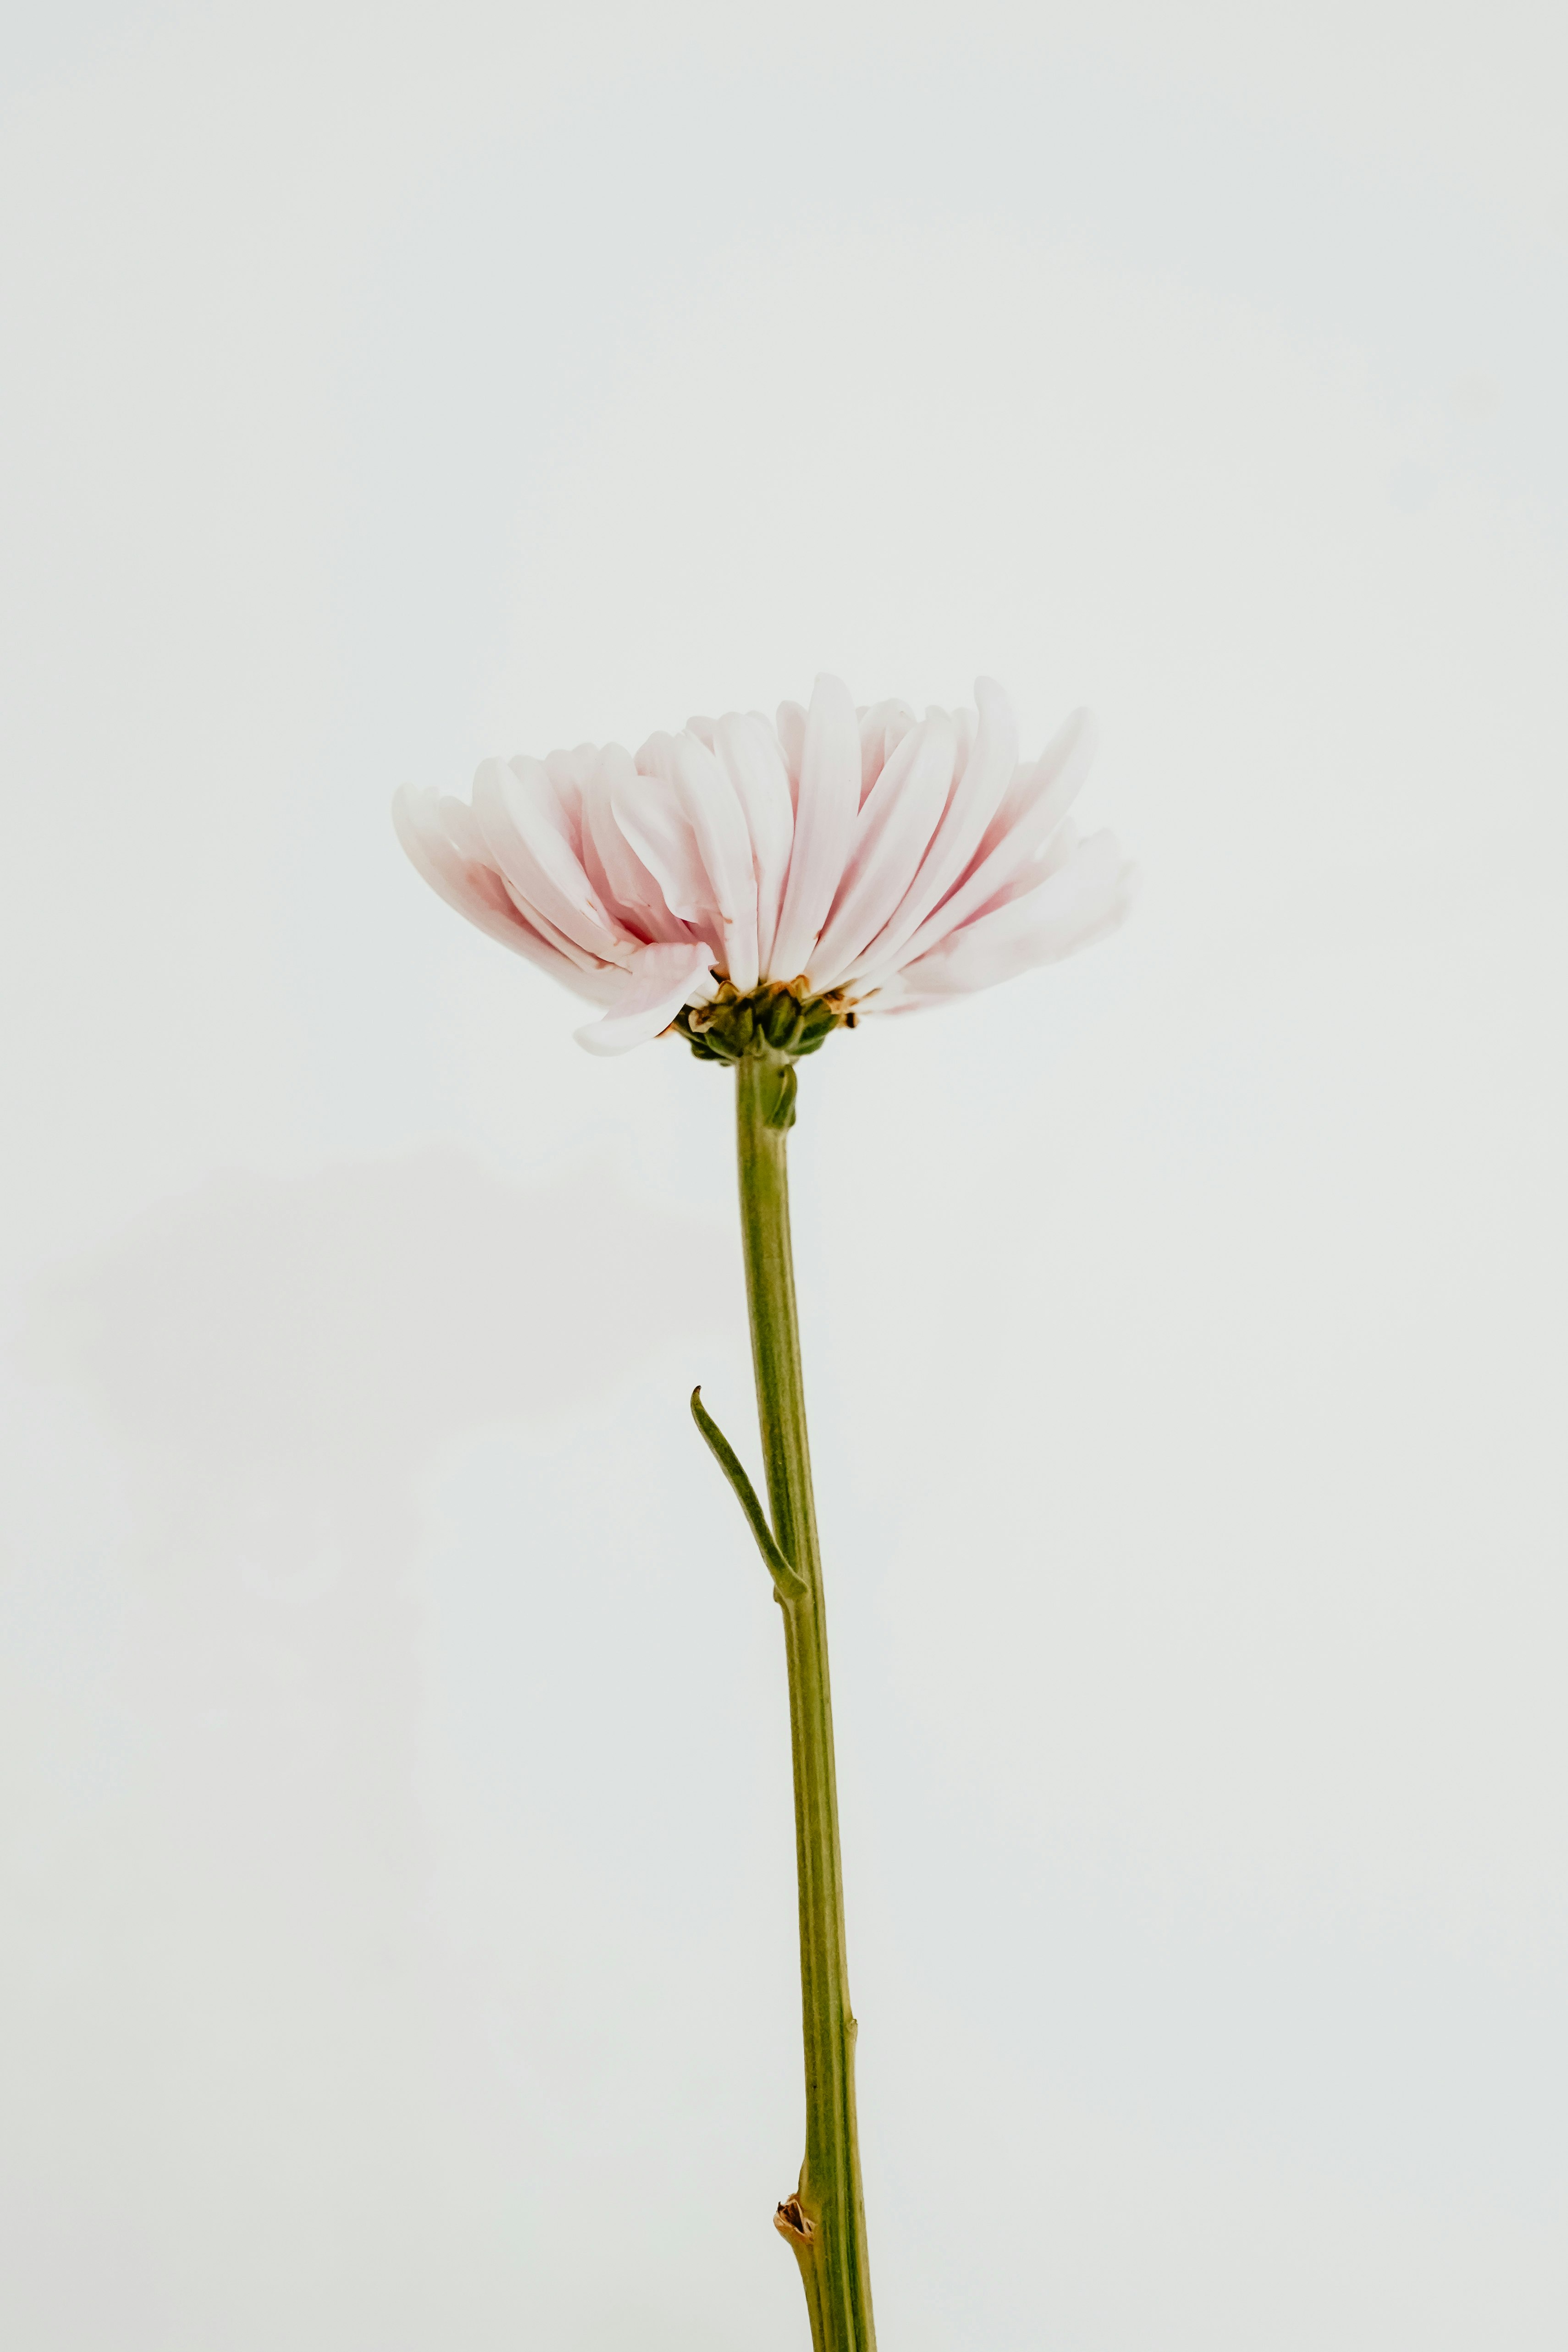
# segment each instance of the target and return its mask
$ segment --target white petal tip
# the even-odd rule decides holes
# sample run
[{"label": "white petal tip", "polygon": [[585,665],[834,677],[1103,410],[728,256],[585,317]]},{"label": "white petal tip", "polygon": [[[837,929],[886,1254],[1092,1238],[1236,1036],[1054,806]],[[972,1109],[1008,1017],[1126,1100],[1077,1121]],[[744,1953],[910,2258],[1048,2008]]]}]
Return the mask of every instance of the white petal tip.
[{"label": "white petal tip", "polygon": [[616,1033],[619,1025],[608,1019],[588,1024],[574,1033],[575,1042],[585,1051],[597,1057],[614,1057],[633,1050],[647,1039],[641,1034],[631,1035]]},{"label": "white petal tip", "polygon": [[574,1033],[578,1044],[595,1055],[611,1056],[625,1053],[663,1033],[687,1003],[705,1000],[711,992],[710,969],[716,961],[713,950],[704,942],[647,946],[637,951],[621,996],[600,1021]]}]

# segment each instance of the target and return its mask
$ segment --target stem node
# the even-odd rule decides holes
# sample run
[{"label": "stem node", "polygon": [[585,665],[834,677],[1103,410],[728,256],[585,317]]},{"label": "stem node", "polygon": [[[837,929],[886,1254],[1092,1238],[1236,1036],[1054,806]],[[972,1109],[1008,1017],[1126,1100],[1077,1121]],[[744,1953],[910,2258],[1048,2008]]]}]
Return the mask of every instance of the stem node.
[{"label": "stem node", "polygon": [[773,2225],[780,2234],[792,2241],[809,2244],[814,2233],[814,2225],[802,2208],[798,2197],[793,2196],[776,2205]]}]

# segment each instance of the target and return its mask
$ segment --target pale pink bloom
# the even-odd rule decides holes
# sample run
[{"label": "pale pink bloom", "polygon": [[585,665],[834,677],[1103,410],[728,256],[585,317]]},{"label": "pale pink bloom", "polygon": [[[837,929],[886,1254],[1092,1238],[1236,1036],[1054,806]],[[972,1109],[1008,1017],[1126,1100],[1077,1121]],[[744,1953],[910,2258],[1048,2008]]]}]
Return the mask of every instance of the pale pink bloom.
[{"label": "pale pink bloom", "polygon": [[616,744],[481,763],[468,802],[405,786],[395,800],[395,821],[408,856],[436,889],[471,921],[604,1010],[577,1037],[594,1053],[616,1054],[663,1032],[685,1006],[709,1003],[724,978],[744,996],[764,981],[805,982],[811,995],[834,992],[863,1015],[929,1007],[1061,958],[1113,929],[1128,906],[1131,871],[1109,832],[1079,837],[1068,812],[1092,756],[1092,725],[1086,711],[1072,714],[1038,761],[1020,765],[1011,705],[993,680],[976,680],[976,709],[914,710],[896,700],[857,710],[841,680],[819,676],[808,710],[785,702],[772,727],[759,713],[691,719],[679,735],[654,734],[634,757]]}]

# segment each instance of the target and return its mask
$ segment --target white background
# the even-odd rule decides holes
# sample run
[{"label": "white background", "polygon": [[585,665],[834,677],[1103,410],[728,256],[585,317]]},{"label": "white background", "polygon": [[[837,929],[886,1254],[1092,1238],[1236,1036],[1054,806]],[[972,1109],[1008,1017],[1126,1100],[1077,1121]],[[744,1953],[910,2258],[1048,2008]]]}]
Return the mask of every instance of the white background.
[{"label": "white background", "polygon": [[1551,3],[954,6],[26,5],[6,35],[4,100],[4,1270],[0,2339],[24,2352],[799,2352],[805,2307],[769,2217],[800,2158],[791,1830],[780,1631],[742,1526],[685,1414],[693,1380],[754,1460],[724,1076],[667,1047],[595,1063],[570,1041],[582,1009],[447,913],[401,859],[386,812],[400,780],[463,789],[477,760],[802,696],[827,667],[865,699],[962,700],[982,667],[1010,686],[1031,749],[1085,698],[1105,731],[1086,804],[1141,860],[1143,896],[1120,940],[954,1011],[837,1039],[805,1072],[794,1161],[805,1336],[830,1588],[870,2237],[885,2352],[1555,2352],[1568,2332],[1568,1635],[1563,1329],[1568,36]]}]

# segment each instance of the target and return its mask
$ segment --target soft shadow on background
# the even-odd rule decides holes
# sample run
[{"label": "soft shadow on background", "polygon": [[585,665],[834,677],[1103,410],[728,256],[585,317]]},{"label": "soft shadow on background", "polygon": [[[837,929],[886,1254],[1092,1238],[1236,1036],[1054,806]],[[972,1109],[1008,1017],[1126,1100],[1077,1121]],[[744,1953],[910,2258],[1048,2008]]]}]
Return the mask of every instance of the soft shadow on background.
[{"label": "soft shadow on background", "polygon": [[4,873],[0,1285],[1,2337],[28,2352],[784,2352],[803,2341],[797,2281],[768,2223],[800,2154],[787,1737],[776,1612],[685,1406],[694,1381],[753,1460],[726,1077],[663,1045],[606,1066],[571,1043],[578,1008],[447,914],[405,865],[386,817],[397,782],[464,786],[476,760],[799,696],[830,666],[863,698],[961,700],[979,668],[1008,684],[1031,749],[1081,699],[1104,730],[1085,805],[1139,856],[1144,892],[1122,939],[952,1013],[838,1038],[807,1070],[794,1156],[803,1317],[831,1603],[872,2260],[883,2341],[910,2352],[1557,2352],[1568,2323],[1568,1764],[1562,1004],[1567,1000],[1568,176],[1561,15],[1519,6],[881,8],[361,6],[188,8],[124,0],[8,25],[0,93]]}]

